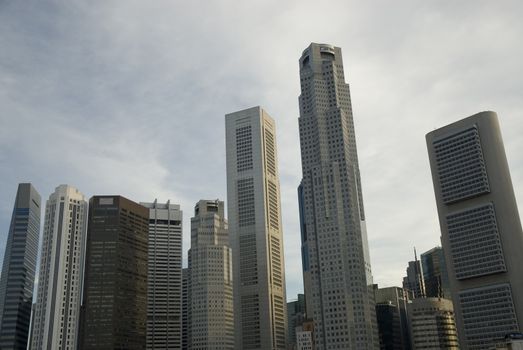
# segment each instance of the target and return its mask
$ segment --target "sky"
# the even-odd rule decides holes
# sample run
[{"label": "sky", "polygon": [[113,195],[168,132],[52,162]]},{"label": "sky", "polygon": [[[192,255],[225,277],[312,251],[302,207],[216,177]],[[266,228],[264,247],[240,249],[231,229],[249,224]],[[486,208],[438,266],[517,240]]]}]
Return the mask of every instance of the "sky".
[{"label": "sky", "polygon": [[301,177],[298,120],[299,73],[298,58],[311,42],[328,43],[342,48],[346,81],[350,84],[374,282],[384,287],[400,285],[408,261],[413,259],[413,246],[420,253],[440,244],[440,233],[425,142],[425,133],[483,110],[497,111],[518,203],[523,206],[523,112],[523,20],[523,1],[423,1],[413,0],[383,1],[232,0],[78,1],[0,0],[0,262],[3,256],[17,185],[21,182],[32,182],[45,201],[58,185],[65,183],[77,187],[88,198],[96,194],[119,194],[135,201],[170,201],[182,205],[184,225],[184,265],[190,243],[190,218],[198,199],[226,199],[224,114],[260,105],[276,120],[288,301],[302,291],[299,221],[296,189]]}]

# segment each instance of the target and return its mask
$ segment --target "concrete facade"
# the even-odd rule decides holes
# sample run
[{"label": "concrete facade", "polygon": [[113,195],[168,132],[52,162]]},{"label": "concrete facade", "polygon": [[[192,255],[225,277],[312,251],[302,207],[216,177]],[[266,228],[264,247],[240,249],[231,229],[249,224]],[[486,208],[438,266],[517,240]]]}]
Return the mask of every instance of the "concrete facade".
[{"label": "concrete facade", "polygon": [[46,204],[44,227],[40,263],[40,268],[37,299],[33,322],[33,331],[31,349],[77,349],[79,327],[85,252],[88,205],[83,194],[73,187],[66,185],[60,185],[50,196]]},{"label": "concrete facade", "polygon": [[194,215],[191,219],[191,249],[189,250],[190,260],[189,270],[191,282],[190,312],[191,316],[191,350],[197,350],[215,349],[220,350],[234,350],[234,319],[232,251],[229,245],[228,226],[224,211],[224,202],[217,200],[201,200],[196,204]]},{"label": "concrete facade", "polygon": [[495,112],[482,112],[428,133],[426,137],[441,231],[441,237],[449,274],[451,294],[454,303],[461,348],[471,350],[486,349],[494,346],[495,339],[503,338],[508,333],[521,331],[523,319],[523,275],[520,270],[523,263],[523,233],[513,189],[497,116]]},{"label": "concrete facade", "polygon": [[181,349],[182,345],[182,238],[182,212],[179,205],[169,203],[158,203],[155,199],[154,203],[139,203],[149,209],[148,259],[147,324],[147,349]]},{"label": "concrete facade", "polygon": [[283,241],[280,204],[280,194],[277,159],[275,125],[274,121],[261,107],[255,107],[226,115],[226,142],[227,192],[230,242],[233,251],[235,330],[235,349],[262,349],[266,350],[285,349],[286,343],[286,304]]},{"label": "concrete facade", "polygon": [[314,319],[314,326],[316,349],[375,349],[379,348],[372,278],[355,135],[349,87],[345,82],[341,49],[330,45],[312,43],[303,53],[299,61],[301,86],[299,127],[303,178],[301,182],[300,199],[300,210],[302,214],[302,253],[304,257],[304,282],[308,317]]}]

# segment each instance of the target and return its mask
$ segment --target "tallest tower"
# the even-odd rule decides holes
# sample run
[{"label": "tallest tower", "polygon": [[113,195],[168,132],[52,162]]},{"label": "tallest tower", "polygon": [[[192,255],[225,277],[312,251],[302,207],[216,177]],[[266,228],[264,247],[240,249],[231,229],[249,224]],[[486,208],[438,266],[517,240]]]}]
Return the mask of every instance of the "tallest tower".
[{"label": "tallest tower", "polygon": [[299,191],[302,226],[302,247],[307,313],[314,321],[316,349],[378,349],[378,341],[370,262],[357,152],[349,88],[344,79],[341,49],[330,45],[312,43],[303,53],[299,61],[301,86],[299,123],[303,179]]}]

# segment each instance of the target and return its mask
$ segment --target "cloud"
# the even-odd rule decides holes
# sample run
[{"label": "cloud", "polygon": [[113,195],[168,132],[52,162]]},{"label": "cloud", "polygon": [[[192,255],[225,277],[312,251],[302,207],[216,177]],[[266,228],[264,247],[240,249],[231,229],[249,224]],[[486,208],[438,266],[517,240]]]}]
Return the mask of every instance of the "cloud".
[{"label": "cloud", "polygon": [[[1,1],[0,6],[0,176],[0,224],[7,233],[17,182],[32,181],[45,199],[60,182],[74,185],[87,195],[117,193],[137,201],[168,200],[180,203],[184,212],[184,250],[189,248],[189,224],[194,204],[202,198],[225,198],[224,114],[261,104],[276,121],[285,243],[288,299],[302,290],[299,233],[296,189],[301,177],[297,119],[299,87],[298,58],[311,41],[332,43],[343,48],[346,80],[350,82],[374,278],[381,285],[399,285],[414,245],[421,252],[439,244],[439,231],[424,136],[429,131],[487,108],[498,112],[518,200],[522,204],[523,162],[518,152],[521,148],[523,81],[519,78],[523,51],[519,42],[523,28],[518,16],[523,6],[517,0],[496,4],[489,1],[421,3],[413,0],[396,2],[308,1],[231,1],[183,2],[179,1],[45,2]],[[3,253],[6,238],[3,233],[0,249]]]}]

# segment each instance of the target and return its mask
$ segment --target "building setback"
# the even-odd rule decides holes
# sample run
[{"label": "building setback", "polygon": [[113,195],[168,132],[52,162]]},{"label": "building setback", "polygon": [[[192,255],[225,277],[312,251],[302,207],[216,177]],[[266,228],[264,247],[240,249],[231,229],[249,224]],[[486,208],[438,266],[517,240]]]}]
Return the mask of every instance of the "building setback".
[{"label": "building setback", "polygon": [[341,49],[330,45],[312,43],[303,53],[299,61],[300,71],[301,94],[299,98],[300,112],[299,125],[303,176],[299,193],[303,235],[302,254],[304,254],[304,284],[308,316],[314,319],[314,335],[317,350],[332,349],[377,349],[379,346],[372,278],[355,135],[349,89],[344,77]]},{"label": "building setback", "polygon": [[472,350],[493,348],[497,339],[502,338],[508,333],[521,331],[523,319],[523,275],[520,270],[523,265],[523,236],[519,214],[515,198],[497,116],[495,112],[482,112],[428,133],[426,137],[441,231],[442,246],[445,253],[461,348]]},{"label": "building setback", "polygon": [[0,281],[0,349],[7,349],[26,350],[28,341],[31,313],[38,246],[40,227],[41,197],[34,187],[29,183],[22,183],[18,186],[7,239]]},{"label": "building setback", "polygon": [[148,243],[149,221],[149,209],[120,196],[93,196],[89,203],[89,217],[84,289],[84,299],[82,319],[82,336],[80,349],[146,349]]},{"label": "building setback", "polygon": [[283,239],[281,226],[280,195],[277,160],[275,126],[274,120],[260,107],[255,107],[226,115],[226,151],[229,228],[231,247],[233,251],[233,263],[235,326],[235,349],[286,349],[286,308]]},{"label": "building setback", "polygon": [[191,220],[191,249],[189,250],[190,264],[189,268],[191,284],[190,312],[191,326],[191,349],[196,350],[218,349],[225,350],[234,350],[233,276],[232,263],[232,251],[229,246],[228,227],[224,212],[224,202],[217,200],[200,200],[195,207],[194,216]]},{"label": "building setback", "polygon": [[408,305],[408,313],[412,345],[413,349],[425,349],[432,350],[447,349],[458,350],[459,346],[453,309],[452,301],[440,298],[417,298],[412,300]]},{"label": "building setback", "polygon": [[49,349],[77,349],[82,290],[88,204],[83,194],[73,187],[66,185],[59,185],[46,202],[45,220],[41,252],[38,291],[32,329],[33,331],[30,348],[36,350]]},{"label": "building setback", "polygon": [[139,203],[149,209],[148,260],[147,325],[147,349],[181,349],[182,345],[182,263],[182,212],[179,205],[168,202],[163,204],[156,201],[152,203]]}]

